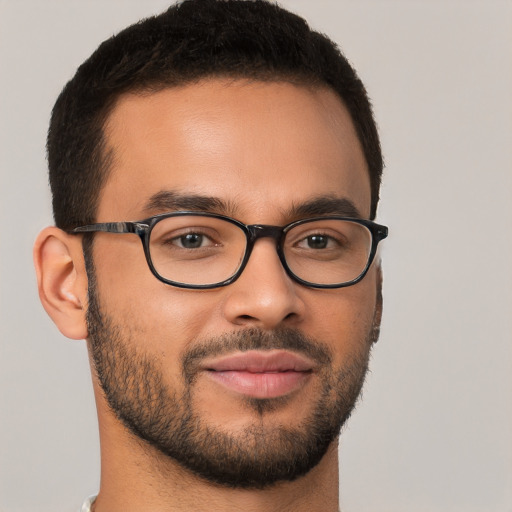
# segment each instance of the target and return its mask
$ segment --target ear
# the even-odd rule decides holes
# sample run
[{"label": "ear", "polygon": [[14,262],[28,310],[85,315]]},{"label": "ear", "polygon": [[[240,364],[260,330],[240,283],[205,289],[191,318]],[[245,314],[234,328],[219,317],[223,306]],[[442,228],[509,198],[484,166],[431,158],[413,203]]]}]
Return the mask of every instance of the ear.
[{"label": "ear", "polygon": [[376,343],[379,338],[383,307],[383,299],[382,290],[383,278],[382,267],[379,261],[376,271],[376,303],[371,336],[371,342]]},{"label": "ear", "polygon": [[45,310],[57,326],[63,335],[72,339],[85,339],[88,335],[86,323],[87,293],[87,278],[81,244],[81,237],[70,235],[55,227],[47,227],[39,234],[36,240],[33,253],[40,299]]}]

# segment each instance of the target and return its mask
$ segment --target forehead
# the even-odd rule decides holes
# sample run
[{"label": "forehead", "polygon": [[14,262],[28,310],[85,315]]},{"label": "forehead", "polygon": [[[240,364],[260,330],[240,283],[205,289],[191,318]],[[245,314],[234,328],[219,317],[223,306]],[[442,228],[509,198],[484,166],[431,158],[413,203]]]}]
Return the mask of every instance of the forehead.
[{"label": "forehead", "polygon": [[223,205],[229,205],[231,214],[246,222],[277,222],[290,208],[320,197],[349,198],[363,217],[368,217],[370,206],[370,186],[366,162],[352,122],[346,109],[335,93],[328,89],[312,88],[281,82],[248,82],[214,79],[149,94],[127,94],[120,98],[108,120],[105,129],[107,146],[113,155],[111,172],[100,196],[97,221],[135,220],[151,214],[151,198],[162,193],[219,198]]}]

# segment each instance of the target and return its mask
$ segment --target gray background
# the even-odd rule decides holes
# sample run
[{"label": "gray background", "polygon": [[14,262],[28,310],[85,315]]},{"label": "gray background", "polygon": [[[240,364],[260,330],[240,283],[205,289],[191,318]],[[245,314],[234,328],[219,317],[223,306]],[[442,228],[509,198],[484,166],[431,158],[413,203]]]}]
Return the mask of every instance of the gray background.
[{"label": "gray background", "polygon": [[[512,511],[512,98],[512,3],[500,1],[378,1],[290,0],[283,4],[306,16],[313,26],[333,36],[356,67],[373,97],[387,164],[379,219],[392,228],[383,253],[385,272],[385,312],[381,339],[373,353],[372,369],[361,404],[341,438],[341,497],[344,512]],[[164,10],[166,0],[73,1],[69,0],[0,0],[0,209],[1,213],[0,264],[0,512],[61,512],[77,510],[84,497],[97,490],[99,459],[95,413],[84,343],[63,339],[38,303],[30,248],[39,229],[52,222],[44,150],[49,113],[59,90],[100,41],[137,19]]]}]

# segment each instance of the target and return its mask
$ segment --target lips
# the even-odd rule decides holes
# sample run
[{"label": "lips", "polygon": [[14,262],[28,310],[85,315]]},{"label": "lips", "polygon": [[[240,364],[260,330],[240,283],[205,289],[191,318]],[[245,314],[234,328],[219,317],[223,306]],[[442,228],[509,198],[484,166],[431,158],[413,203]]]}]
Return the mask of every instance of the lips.
[{"label": "lips", "polygon": [[287,351],[277,350],[269,351],[254,351],[242,352],[222,357],[204,361],[201,366],[208,377],[225,388],[252,398],[274,398],[289,394],[303,386],[309,379],[314,369],[314,363],[304,356]]}]

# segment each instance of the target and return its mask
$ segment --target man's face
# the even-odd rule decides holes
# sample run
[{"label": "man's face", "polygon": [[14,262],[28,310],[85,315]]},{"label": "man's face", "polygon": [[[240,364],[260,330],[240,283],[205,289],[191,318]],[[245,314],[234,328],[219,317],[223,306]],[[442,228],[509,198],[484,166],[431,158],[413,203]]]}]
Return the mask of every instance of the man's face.
[{"label": "man's face", "polygon": [[[365,375],[378,309],[378,276],[374,267],[358,285],[334,290],[310,289],[292,281],[281,265],[272,238],[258,240],[242,276],[229,286],[208,290],[193,290],[171,287],[154,278],[147,265],[138,236],[97,233],[94,243],[88,318],[91,349],[102,388],[113,412],[132,432],[201,477],[230,486],[263,487],[277,481],[296,478],[316,465],[336,438],[359,393]],[[346,214],[347,199],[365,219],[370,212],[370,186],[365,161],[349,115],[333,92],[281,83],[250,83],[213,80],[147,95],[121,97],[106,126],[107,147],[113,150],[113,168],[100,197],[97,222],[136,220],[172,210],[205,210],[228,215],[248,224],[285,225],[305,215],[303,205],[315,205],[318,214]]]}]

